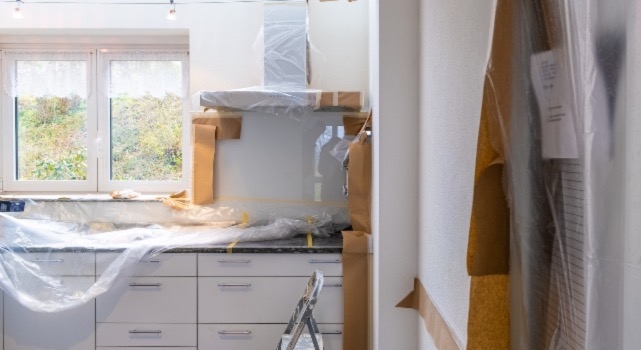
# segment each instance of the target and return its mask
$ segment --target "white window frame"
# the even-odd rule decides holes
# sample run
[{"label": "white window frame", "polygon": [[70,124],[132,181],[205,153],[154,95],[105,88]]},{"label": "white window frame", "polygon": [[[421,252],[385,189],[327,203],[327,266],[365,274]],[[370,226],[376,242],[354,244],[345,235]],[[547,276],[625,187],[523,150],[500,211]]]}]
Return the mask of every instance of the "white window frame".
[{"label": "white window frame", "polygon": [[[98,192],[107,192],[117,189],[129,188],[141,192],[174,192],[190,188],[190,169],[191,159],[189,147],[190,143],[190,119],[188,90],[189,92],[188,80],[184,77],[189,77],[188,50],[173,50],[151,49],[131,50],[103,49],[98,52],[98,74],[97,78],[105,88],[99,88],[98,102],[100,147],[98,188]],[[110,98],[108,94],[110,83],[110,61],[109,56],[114,54],[126,56],[128,51],[136,51],[132,56],[132,60],[144,60],[157,61],[160,56],[169,59],[182,62],[183,87],[182,150],[182,181],[123,181],[111,180],[110,176],[111,158],[111,149],[109,141],[111,137],[110,112]],[[149,58],[142,58],[148,54]]]},{"label": "white window frame", "polygon": [[[95,101],[96,90],[95,75],[96,71],[95,64],[95,54],[90,50],[51,50],[43,49],[33,50],[29,49],[24,51],[36,52],[44,54],[65,52],[90,54],[90,59],[87,60],[87,77],[88,81],[87,110],[87,180],[16,180],[17,168],[16,152],[17,142],[16,137],[15,98],[9,94],[5,85],[6,73],[4,67],[11,69],[16,69],[16,61],[32,59],[37,56],[30,53],[20,54],[9,54],[2,63],[2,87],[1,120],[2,150],[1,154],[2,160],[2,190],[6,192],[55,192],[96,191],[97,175],[96,162],[91,160],[96,159],[95,147],[90,146],[96,138],[97,122],[97,107]],[[23,50],[15,50],[18,52]]]},{"label": "white window frame", "polygon": [[[0,133],[2,150],[0,154],[0,192],[11,193],[72,193],[76,192],[93,193],[101,193],[128,188],[143,193],[169,193],[189,188],[191,170],[190,129],[191,125],[189,95],[189,62],[187,49],[156,49],[147,45],[131,45],[107,49],[79,45],[80,49],[74,49],[72,45],[64,45],[71,48],[65,51],[82,52],[92,51],[92,55],[88,67],[89,92],[87,98],[87,180],[45,180],[17,181],[16,176],[16,165],[15,100],[5,88],[5,75],[4,68],[12,64],[15,70],[15,63],[2,61],[2,50],[0,50],[0,85],[1,94],[0,103]],[[185,52],[181,57],[183,73],[182,158],[182,181],[116,181],[110,179],[110,123],[109,98],[105,89],[104,72],[99,56],[100,51],[114,52],[121,50],[134,50],[163,53],[170,52]],[[28,47],[29,51],[45,52],[49,51],[60,52],[65,50]]]}]

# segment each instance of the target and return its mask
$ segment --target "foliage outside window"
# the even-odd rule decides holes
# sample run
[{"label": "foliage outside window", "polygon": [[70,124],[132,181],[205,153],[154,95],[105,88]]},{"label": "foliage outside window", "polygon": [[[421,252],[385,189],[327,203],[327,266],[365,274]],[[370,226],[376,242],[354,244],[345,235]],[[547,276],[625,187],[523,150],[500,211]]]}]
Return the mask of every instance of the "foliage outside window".
[{"label": "foliage outside window", "polygon": [[187,135],[183,127],[186,103],[187,52],[155,50],[123,51],[94,50],[77,52],[27,51],[2,51],[2,72],[5,83],[5,93],[2,100],[3,151],[2,156],[4,190],[32,191],[87,190],[109,191],[126,187],[138,190],[173,191],[184,188],[186,168],[183,158]]}]

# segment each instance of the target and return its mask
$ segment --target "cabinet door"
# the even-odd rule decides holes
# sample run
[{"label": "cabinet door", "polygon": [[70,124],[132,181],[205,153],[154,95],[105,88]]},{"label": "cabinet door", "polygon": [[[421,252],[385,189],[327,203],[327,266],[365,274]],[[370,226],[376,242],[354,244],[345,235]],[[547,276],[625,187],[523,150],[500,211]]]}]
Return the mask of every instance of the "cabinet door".
[{"label": "cabinet door", "polygon": [[[4,348],[10,350],[37,350],[41,349],[52,350],[93,350],[95,346],[95,304],[93,300],[79,307],[70,310],[54,313],[34,312],[24,307],[11,297],[5,294],[4,301]],[[62,282],[67,283],[91,285],[94,281],[94,277],[62,277]]]},{"label": "cabinet door", "polygon": [[103,322],[172,323],[196,323],[196,298],[197,292],[196,277],[132,277],[115,284],[112,289],[97,297],[97,322]]},{"label": "cabinet door", "polygon": [[[199,277],[198,288],[198,315],[199,323],[284,323],[288,322],[297,303],[305,290],[309,278],[305,277]],[[315,318],[320,323],[343,323],[343,294],[341,284],[343,280],[339,277],[325,277],[325,284],[322,289],[314,311]]]},{"label": "cabinet door", "polygon": [[302,276],[310,277],[315,270],[322,270],[325,277],[334,276],[342,276],[342,258],[340,254],[228,254],[204,253],[198,255],[198,276],[289,276],[293,277]]},{"label": "cabinet door", "polygon": [[[287,325],[285,324],[200,324],[198,327],[198,340],[199,350],[257,350],[272,349],[276,348]],[[342,332],[343,328],[341,324],[319,324],[319,329],[322,334],[324,350],[342,350]]]}]

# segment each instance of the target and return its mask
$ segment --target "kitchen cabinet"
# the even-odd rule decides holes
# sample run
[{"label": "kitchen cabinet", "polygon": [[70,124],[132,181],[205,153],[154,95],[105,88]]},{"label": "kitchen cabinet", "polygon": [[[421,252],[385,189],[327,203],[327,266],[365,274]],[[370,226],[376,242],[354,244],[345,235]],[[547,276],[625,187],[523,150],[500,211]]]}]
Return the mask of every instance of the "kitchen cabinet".
[{"label": "kitchen cabinet", "polygon": [[[197,305],[196,254],[165,254],[140,262],[132,277],[123,279],[108,291],[96,298],[96,344],[99,349],[110,346],[158,347],[158,346],[195,347],[197,340],[197,323],[196,311]],[[104,256],[99,254],[97,260],[97,271],[102,272],[112,258],[108,255]]]},{"label": "kitchen cabinet", "polygon": [[[0,348],[15,350],[249,350],[276,347],[297,302],[303,293],[309,278],[316,268],[324,272],[325,283],[314,312],[327,350],[342,350],[343,304],[342,297],[342,265],[339,245],[329,254],[322,245],[314,247],[318,252],[305,246],[263,248],[258,244],[248,252],[228,254],[226,248],[194,248],[178,249],[141,261],[128,277],[121,278],[105,293],[88,303],[71,310],[55,313],[31,312],[7,295],[0,299],[5,304],[0,322],[4,322],[4,333]],[[118,257],[118,252],[105,252],[67,253],[63,252],[31,253],[27,256],[44,271],[64,283],[89,286],[106,270],[111,262]]]},{"label": "kitchen cabinet", "polygon": [[342,287],[342,269],[341,256],[337,254],[217,254],[198,254],[198,287],[199,349],[244,350],[265,349],[269,343],[275,347],[284,331],[296,304],[302,295],[313,272],[317,269],[323,271],[324,284],[314,311],[314,315],[322,332],[326,350],[342,349],[343,298]]},{"label": "kitchen cabinet", "polygon": [[[4,349],[17,350],[37,350],[41,349],[60,350],[93,350],[95,346],[95,301],[91,301],[77,308],[55,313],[34,312],[24,307],[12,298],[4,294]],[[62,283],[82,287],[88,287],[94,283],[95,278],[94,253],[83,254],[56,253],[54,254],[32,254],[28,256],[32,263],[38,265],[40,269],[47,272]]]}]

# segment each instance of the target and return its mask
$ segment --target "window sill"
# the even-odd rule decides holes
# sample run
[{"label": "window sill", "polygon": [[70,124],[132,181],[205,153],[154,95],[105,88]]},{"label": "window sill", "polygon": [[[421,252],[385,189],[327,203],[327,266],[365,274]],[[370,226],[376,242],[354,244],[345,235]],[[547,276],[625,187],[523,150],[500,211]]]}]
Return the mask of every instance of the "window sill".
[{"label": "window sill", "polygon": [[15,199],[32,200],[38,202],[159,202],[166,198],[168,198],[169,194],[142,194],[135,198],[127,199],[112,198],[109,194],[63,194],[12,194],[0,193],[0,199]]}]

